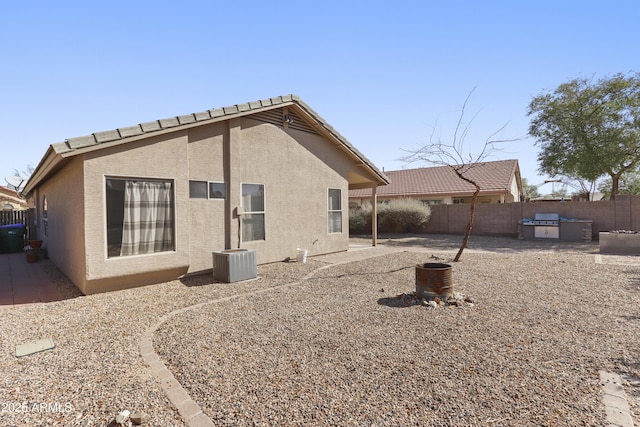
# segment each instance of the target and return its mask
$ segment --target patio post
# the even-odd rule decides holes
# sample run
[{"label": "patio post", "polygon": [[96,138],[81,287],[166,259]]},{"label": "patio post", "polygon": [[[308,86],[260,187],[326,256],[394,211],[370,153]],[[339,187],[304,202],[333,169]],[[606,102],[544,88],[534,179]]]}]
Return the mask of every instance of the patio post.
[{"label": "patio post", "polygon": [[377,186],[375,183],[372,187],[372,216],[371,220],[372,226],[372,246],[377,246]]}]

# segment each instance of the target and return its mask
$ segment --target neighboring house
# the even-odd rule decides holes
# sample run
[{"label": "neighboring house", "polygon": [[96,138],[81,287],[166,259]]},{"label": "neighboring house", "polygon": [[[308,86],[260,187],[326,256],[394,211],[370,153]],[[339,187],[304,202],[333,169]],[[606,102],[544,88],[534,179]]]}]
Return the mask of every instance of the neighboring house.
[{"label": "neighboring house", "polygon": [[296,255],[296,248],[307,248],[310,256],[348,250],[348,193],[349,189],[387,185],[388,178],[296,95],[274,98],[155,121],[71,139],[50,146],[22,191],[35,202],[37,233],[47,248],[49,258],[86,294],[173,280],[184,275],[212,269],[212,252],[237,248],[255,249],[259,264],[280,261]]},{"label": "neighboring house", "polygon": [[0,186],[0,210],[24,210],[29,208],[27,201],[19,197],[15,189],[3,186]]},{"label": "neighboring house", "polygon": [[[390,185],[380,187],[377,191],[377,198],[378,202],[392,199],[403,198],[417,199],[428,205],[470,203],[475,189],[473,185],[459,178],[450,166],[433,167],[392,171],[385,172],[391,181]],[[517,159],[476,163],[469,171],[467,176],[478,183],[481,188],[478,198],[478,203],[504,203],[519,202],[523,193],[521,177]],[[349,207],[356,207],[366,201],[371,201],[372,193],[371,189],[357,189],[349,191]]]}]

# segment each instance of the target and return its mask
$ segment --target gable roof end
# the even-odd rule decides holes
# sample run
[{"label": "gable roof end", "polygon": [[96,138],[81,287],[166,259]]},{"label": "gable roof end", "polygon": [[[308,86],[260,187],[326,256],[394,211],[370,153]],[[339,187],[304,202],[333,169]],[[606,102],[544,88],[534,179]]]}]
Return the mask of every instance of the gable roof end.
[{"label": "gable roof end", "polygon": [[[462,195],[471,195],[475,189],[473,185],[459,178],[450,166],[429,167],[385,172],[391,180],[391,184],[378,189],[377,197],[427,196]],[[517,159],[476,163],[466,174],[481,185],[481,194],[494,193],[508,193],[515,178],[519,193],[521,189],[520,173]],[[366,198],[371,196],[371,189],[357,189],[349,191],[349,197],[356,198]]]},{"label": "gable roof end", "polygon": [[379,185],[385,185],[390,183],[390,179],[322,118],[296,95],[288,95],[208,110],[201,112],[162,119],[107,131],[97,132],[90,135],[67,139],[63,142],[52,144],[25,185],[24,193],[28,194],[43,180],[58,169],[67,158],[83,153],[133,141],[144,138],[152,134],[162,134],[205,124],[229,119],[285,106],[292,106],[302,112],[313,122],[318,124],[317,128],[324,136],[334,140],[359,164],[363,166],[372,175]]}]

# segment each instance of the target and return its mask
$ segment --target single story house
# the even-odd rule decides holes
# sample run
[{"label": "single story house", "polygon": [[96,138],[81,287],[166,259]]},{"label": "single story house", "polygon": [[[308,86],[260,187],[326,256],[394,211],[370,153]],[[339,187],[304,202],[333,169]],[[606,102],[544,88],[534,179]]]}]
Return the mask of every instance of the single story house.
[{"label": "single story house", "polygon": [[27,201],[19,197],[17,192],[15,189],[4,186],[0,186],[0,210],[24,210],[29,208]]},{"label": "single story house", "polygon": [[212,252],[238,248],[255,249],[258,264],[280,261],[296,254],[296,248],[307,248],[309,256],[348,250],[348,190],[360,188],[374,189],[390,180],[362,154],[296,95],[288,95],[154,121],[70,139],[51,145],[22,190],[36,205],[36,230],[52,261],[83,293],[88,294],[161,282],[212,269]]},{"label": "single story house", "polygon": [[[439,166],[393,171],[384,171],[391,181],[389,185],[381,187],[377,190],[377,198],[379,202],[401,198],[413,198],[430,205],[470,203],[475,189],[473,185],[459,178],[450,166]],[[523,194],[522,182],[518,160],[503,160],[477,163],[468,171],[467,176],[475,181],[482,187],[478,197],[478,203],[505,203],[520,202]],[[372,189],[363,188],[349,191],[349,207],[356,207],[367,201],[371,201],[372,195]]]}]

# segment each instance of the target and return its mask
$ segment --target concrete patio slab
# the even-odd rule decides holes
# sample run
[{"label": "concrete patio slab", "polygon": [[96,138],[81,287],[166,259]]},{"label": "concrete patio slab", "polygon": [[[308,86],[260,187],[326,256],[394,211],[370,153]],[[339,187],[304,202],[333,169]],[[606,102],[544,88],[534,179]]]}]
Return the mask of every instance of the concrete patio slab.
[{"label": "concrete patio slab", "polygon": [[58,301],[62,299],[62,295],[58,289],[51,281],[43,268],[43,262],[28,263],[24,253],[0,254],[0,309],[7,308],[11,308],[17,305],[33,303]]}]

